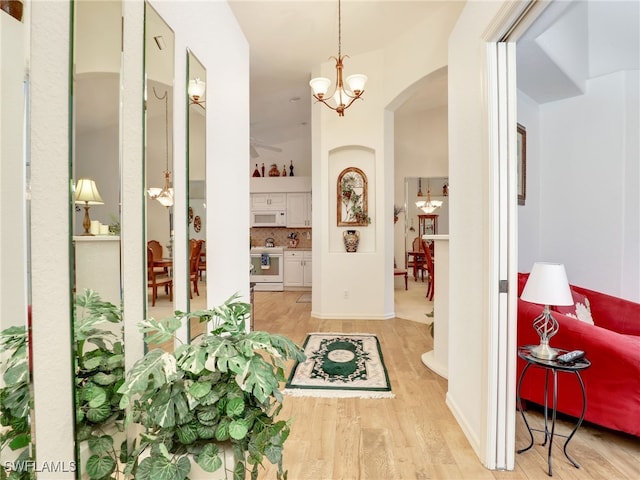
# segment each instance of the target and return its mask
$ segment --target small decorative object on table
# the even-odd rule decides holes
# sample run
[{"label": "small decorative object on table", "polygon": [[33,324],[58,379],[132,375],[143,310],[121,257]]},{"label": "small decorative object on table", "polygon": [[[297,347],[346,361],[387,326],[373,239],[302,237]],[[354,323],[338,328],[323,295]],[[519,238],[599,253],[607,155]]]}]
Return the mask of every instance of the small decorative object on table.
[{"label": "small decorative object on table", "polygon": [[280,173],[276,164],[272,164],[268,174],[270,178],[271,177],[279,177],[280,175]]},{"label": "small decorative object on table", "polygon": [[360,235],[359,231],[355,230],[347,230],[343,232],[343,238],[346,252],[356,252],[359,244],[359,239]]},{"label": "small decorative object on table", "polygon": [[299,243],[298,234],[297,232],[291,232],[286,236],[289,240],[289,247],[291,248],[295,248],[297,247]]},{"label": "small decorative object on table", "polygon": [[294,175],[294,167],[292,163],[292,162],[291,160],[290,166],[289,168],[290,172],[289,176],[293,177]]},{"label": "small decorative object on table", "polygon": [[259,171],[258,168],[258,164],[255,164],[255,169],[252,175],[254,177],[259,177],[261,176]]},{"label": "small decorative object on table", "polygon": [[283,177],[286,177],[287,175],[286,165],[283,165],[283,169],[282,174]]}]

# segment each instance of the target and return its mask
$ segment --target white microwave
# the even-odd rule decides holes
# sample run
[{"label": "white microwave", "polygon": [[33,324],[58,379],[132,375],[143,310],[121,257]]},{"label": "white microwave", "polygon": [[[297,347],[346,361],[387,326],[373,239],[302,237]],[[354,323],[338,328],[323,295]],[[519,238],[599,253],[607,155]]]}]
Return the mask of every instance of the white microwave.
[{"label": "white microwave", "polygon": [[251,227],[286,227],[286,210],[253,210],[251,213]]}]

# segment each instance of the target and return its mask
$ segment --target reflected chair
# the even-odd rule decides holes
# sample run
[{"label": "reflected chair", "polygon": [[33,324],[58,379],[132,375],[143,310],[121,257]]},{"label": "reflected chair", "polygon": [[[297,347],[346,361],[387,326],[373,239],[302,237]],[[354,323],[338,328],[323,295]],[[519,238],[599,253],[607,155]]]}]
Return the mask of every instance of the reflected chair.
[{"label": "reflected chair", "polygon": [[[158,261],[162,260],[163,256],[163,248],[161,244],[156,240],[149,240],[146,245],[152,250],[153,256],[154,261]],[[157,267],[157,266],[153,269],[158,273],[164,273],[168,274],[168,269],[165,267]]]},{"label": "reflected chair", "polygon": [[154,257],[152,247],[147,247],[147,259],[148,281],[148,285],[152,290],[152,306],[155,306],[158,295],[157,291],[160,286],[164,287],[165,293],[168,293],[170,302],[173,302],[173,280],[167,273],[157,272],[153,265],[153,259]]},{"label": "reflected chair", "polygon": [[203,274],[204,273],[206,279],[206,242],[205,240],[201,240],[202,244],[201,252],[200,253],[199,274],[199,279],[202,280]]},{"label": "reflected chair", "polygon": [[193,291],[199,296],[199,292],[198,285],[200,270],[199,271],[200,259],[201,253],[204,241],[191,239],[190,242],[190,254],[189,258],[190,278],[190,283],[192,283],[192,290],[190,287],[190,298],[193,298]]}]

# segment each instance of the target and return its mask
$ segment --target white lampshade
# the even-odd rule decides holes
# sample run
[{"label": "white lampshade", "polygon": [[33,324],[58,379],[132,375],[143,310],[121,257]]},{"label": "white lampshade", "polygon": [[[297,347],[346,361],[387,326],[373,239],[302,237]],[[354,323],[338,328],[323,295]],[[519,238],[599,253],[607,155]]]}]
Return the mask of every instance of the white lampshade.
[{"label": "white lampshade", "polygon": [[80,178],[77,183],[75,189],[75,203],[84,203],[90,205],[99,205],[105,203],[101,197],[94,180],[85,178]]},{"label": "white lampshade", "polygon": [[563,264],[539,262],[534,264],[520,298],[525,301],[542,305],[567,306],[574,304],[567,277],[565,268]]},{"label": "white lampshade", "polygon": [[361,93],[364,89],[364,87],[368,78],[365,74],[352,74],[346,78],[346,82],[349,89],[350,90],[355,93]]},{"label": "white lampshade", "polygon": [[197,100],[201,100],[204,95],[206,87],[206,83],[198,78],[189,81],[188,94],[191,99]]},{"label": "white lampshade", "polygon": [[331,84],[331,80],[327,78],[323,77],[317,77],[312,79],[309,83],[313,91],[314,95],[315,95],[321,98],[325,96]]}]

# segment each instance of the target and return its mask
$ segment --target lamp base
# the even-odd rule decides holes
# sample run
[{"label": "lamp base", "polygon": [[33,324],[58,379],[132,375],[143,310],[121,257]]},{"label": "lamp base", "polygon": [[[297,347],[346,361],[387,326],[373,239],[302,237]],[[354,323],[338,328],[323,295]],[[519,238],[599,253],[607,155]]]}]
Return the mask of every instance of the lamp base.
[{"label": "lamp base", "polygon": [[548,342],[541,341],[540,345],[535,347],[530,350],[531,355],[537,358],[547,360],[555,360],[559,352],[555,349],[550,347]]}]

